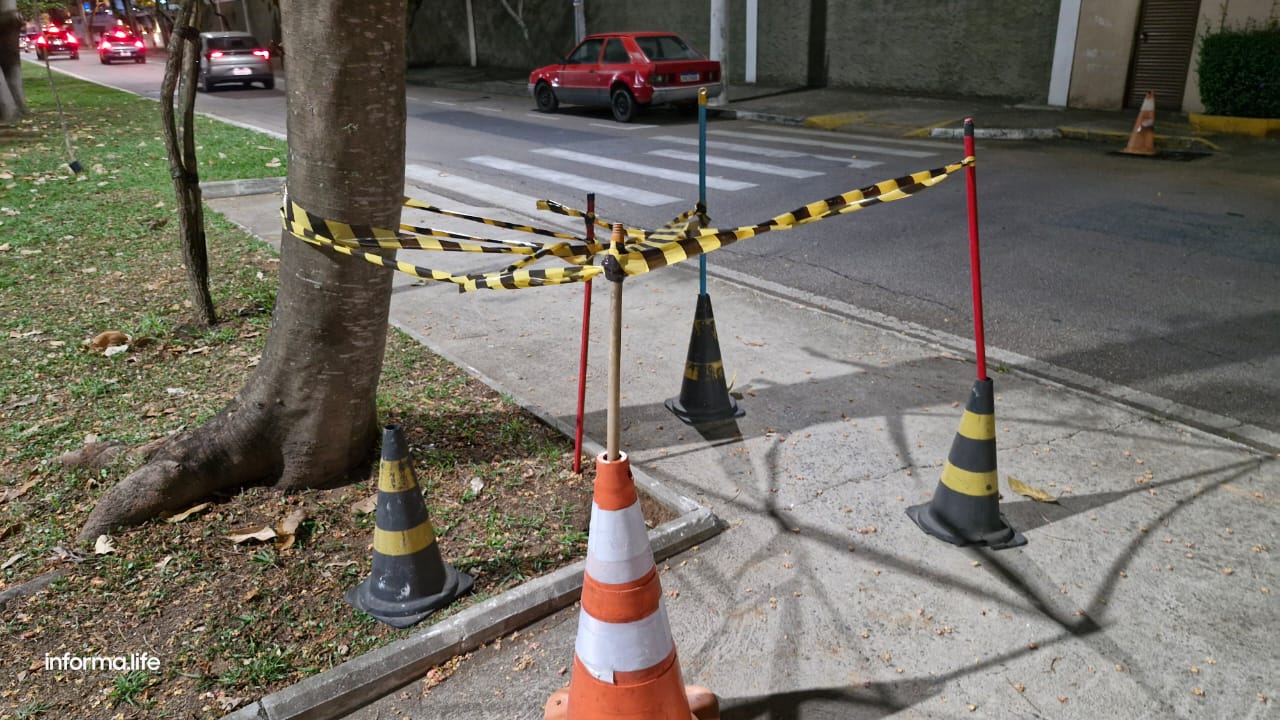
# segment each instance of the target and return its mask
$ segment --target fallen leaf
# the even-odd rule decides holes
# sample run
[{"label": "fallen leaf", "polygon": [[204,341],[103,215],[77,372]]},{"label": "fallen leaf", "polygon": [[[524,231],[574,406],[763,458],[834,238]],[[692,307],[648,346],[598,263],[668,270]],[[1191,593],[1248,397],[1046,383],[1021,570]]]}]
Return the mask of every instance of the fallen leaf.
[{"label": "fallen leaf", "polygon": [[39,478],[33,477],[17,487],[6,490],[0,498],[0,502],[8,502],[22,496],[36,484]]},{"label": "fallen leaf", "polygon": [[242,532],[226,535],[225,538],[236,544],[240,544],[252,540],[263,542],[276,537],[276,531],[268,526],[255,531]]},{"label": "fallen leaf", "polygon": [[0,570],[4,570],[7,569],[24,557],[25,557],[26,553],[19,552],[10,556],[3,565],[0,565]]},{"label": "fallen leaf", "polygon": [[293,546],[296,539],[296,533],[297,529],[301,523],[307,516],[305,508],[299,507],[290,512],[281,522],[278,528],[277,547],[280,550],[286,550]]},{"label": "fallen leaf", "polygon": [[1014,492],[1039,502],[1052,503],[1057,503],[1058,499],[1043,489],[1030,486],[1024,483],[1012,476],[1007,476],[1007,478],[1010,488]]},{"label": "fallen leaf", "polygon": [[373,513],[376,509],[376,505],[377,495],[375,494],[354,503],[350,506],[350,510],[354,513],[359,514],[366,514]]},{"label": "fallen leaf", "polygon": [[115,550],[112,539],[107,534],[99,535],[95,543],[94,552],[97,555],[103,555],[113,553]]},{"label": "fallen leaf", "polygon": [[205,502],[192,507],[184,511],[165,518],[166,523],[178,523],[203,510],[211,506],[211,502]]}]

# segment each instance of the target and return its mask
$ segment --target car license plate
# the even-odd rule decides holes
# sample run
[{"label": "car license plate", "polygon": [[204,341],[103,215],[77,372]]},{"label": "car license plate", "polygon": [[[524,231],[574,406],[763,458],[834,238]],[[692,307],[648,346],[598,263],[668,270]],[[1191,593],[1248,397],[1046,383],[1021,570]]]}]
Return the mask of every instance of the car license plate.
[{"label": "car license plate", "polygon": [[680,82],[696,82],[699,78],[699,73],[695,72],[690,73],[680,73]]},{"label": "car license plate", "polygon": [[119,50],[118,52],[123,56],[130,56],[134,53],[132,52],[134,51],[125,49],[126,50]]},{"label": "car license plate", "polygon": [[232,70],[232,74],[237,75],[246,75],[251,74],[252,70],[246,67],[237,67]]}]

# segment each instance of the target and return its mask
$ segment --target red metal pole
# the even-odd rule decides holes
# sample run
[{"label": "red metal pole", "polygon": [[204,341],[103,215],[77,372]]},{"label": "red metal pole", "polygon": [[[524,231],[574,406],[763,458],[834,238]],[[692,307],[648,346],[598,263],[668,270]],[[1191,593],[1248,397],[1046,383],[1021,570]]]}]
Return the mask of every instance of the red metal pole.
[{"label": "red metal pole", "polygon": [[[987,380],[983,317],[981,269],[980,264],[978,220],[976,169],[974,163],[966,167],[968,219],[969,223],[971,274],[974,315],[974,331],[978,380]],[[966,157],[975,157],[974,125],[972,117],[964,120],[964,149]]]},{"label": "red metal pole", "polygon": [[[582,442],[584,419],[586,380],[588,361],[588,343],[592,290],[593,283],[589,278],[584,285],[584,297],[580,355],[580,370],[577,401],[577,414],[575,432],[574,474],[581,474]],[[589,244],[594,240],[594,216],[595,194],[590,192],[587,196],[586,237]]]}]

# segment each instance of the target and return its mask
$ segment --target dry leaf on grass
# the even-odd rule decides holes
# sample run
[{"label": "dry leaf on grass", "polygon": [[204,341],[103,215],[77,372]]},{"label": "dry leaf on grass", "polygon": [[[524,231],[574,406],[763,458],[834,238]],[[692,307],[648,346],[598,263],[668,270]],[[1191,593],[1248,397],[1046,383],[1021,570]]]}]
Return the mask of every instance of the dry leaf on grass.
[{"label": "dry leaf on grass", "polygon": [[190,508],[181,512],[165,518],[165,522],[170,523],[178,523],[201,511],[211,506],[211,502],[204,502]]},{"label": "dry leaf on grass", "polygon": [[251,540],[263,542],[273,539],[277,536],[275,530],[268,526],[254,531],[252,530],[240,532],[234,532],[224,537],[236,544],[241,544]]},{"label": "dry leaf on grass", "polygon": [[88,345],[94,350],[103,351],[110,347],[114,346],[127,345],[130,339],[129,336],[122,332],[113,330],[100,333],[88,341]]},{"label": "dry leaf on grass", "polygon": [[0,498],[0,502],[8,502],[22,496],[36,484],[39,478],[33,477],[17,487],[6,490]]},{"label": "dry leaf on grass", "polygon": [[1007,478],[1011,491],[1039,502],[1052,503],[1057,503],[1058,499],[1043,489],[1031,486],[1024,483],[1012,476],[1008,476]]},{"label": "dry leaf on grass", "polygon": [[353,513],[362,515],[373,513],[376,509],[377,494],[375,494],[354,503],[349,507]]},{"label": "dry leaf on grass", "polygon": [[286,550],[293,546],[296,539],[296,532],[298,527],[307,517],[307,513],[305,508],[299,507],[290,512],[281,522],[278,527],[277,546],[278,550]]},{"label": "dry leaf on grass", "polygon": [[0,570],[4,570],[7,569],[26,556],[26,553],[19,552],[10,556],[3,565],[0,565]]},{"label": "dry leaf on grass", "polygon": [[113,553],[115,550],[113,542],[109,535],[104,534],[99,535],[95,543],[94,552],[95,555],[103,555]]}]

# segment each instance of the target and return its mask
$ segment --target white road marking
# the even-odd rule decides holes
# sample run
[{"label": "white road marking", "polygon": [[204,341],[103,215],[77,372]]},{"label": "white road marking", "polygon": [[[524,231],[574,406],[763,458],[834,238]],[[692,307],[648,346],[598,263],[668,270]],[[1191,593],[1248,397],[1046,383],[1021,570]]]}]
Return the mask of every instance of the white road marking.
[{"label": "white road marking", "polygon": [[[557,148],[539,148],[532,151],[535,153],[600,167],[697,186],[701,183],[698,174],[678,171]],[[731,180],[719,177],[706,177],[706,187],[728,191],[735,191],[755,187],[754,183]]]},{"label": "white road marking", "polygon": [[865,152],[915,158],[934,157],[939,153],[876,146],[853,144],[795,137],[780,137],[775,135],[726,130],[709,130],[708,133],[723,137],[758,140],[769,142],[815,146],[857,152]]},{"label": "white road marking", "polygon": [[[786,167],[764,163],[758,163],[713,156],[707,156],[706,163],[710,165],[798,179],[809,178],[823,175],[823,172]],[[699,153],[676,150],[653,150],[647,154],[679,160],[699,162]]]},{"label": "white road marking", "polygon": [[467,158],[468,162],[498,170],[602,195],[646,206],[655,206],[683,201],[679,198],[587,177],[553,170],[493,156],[482,155]]}]

